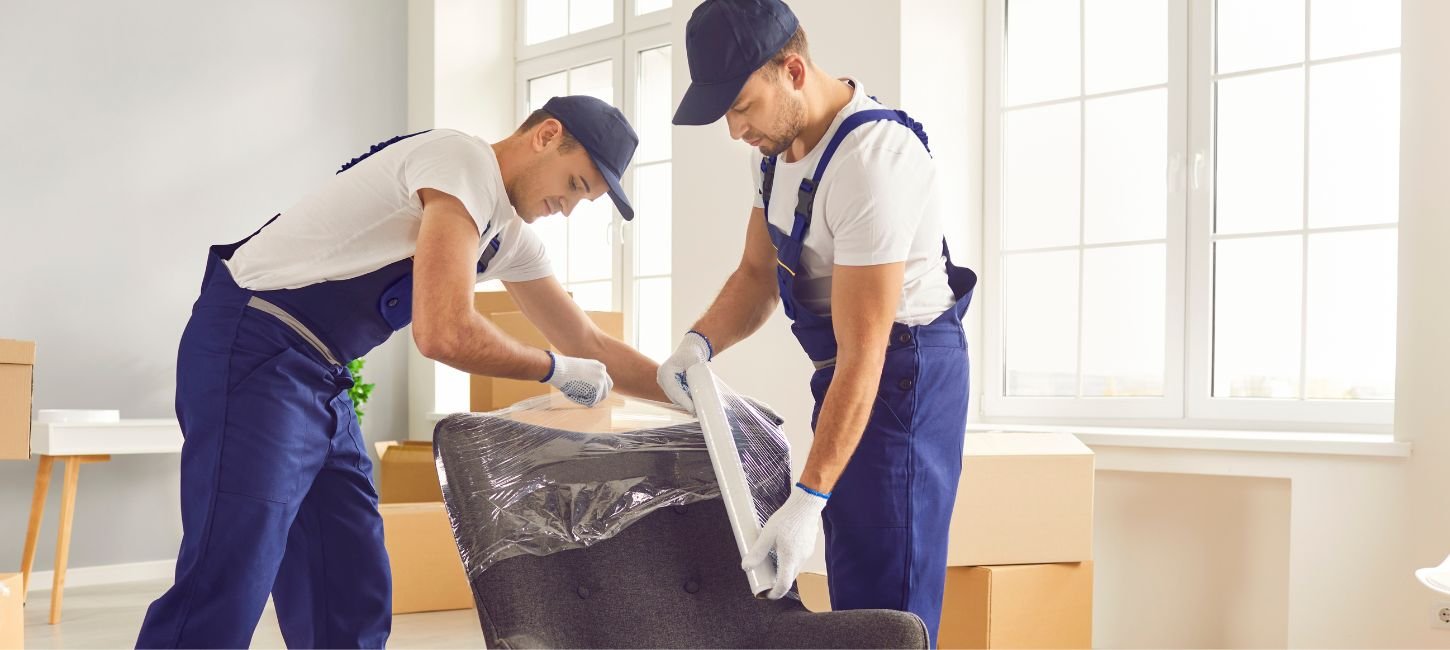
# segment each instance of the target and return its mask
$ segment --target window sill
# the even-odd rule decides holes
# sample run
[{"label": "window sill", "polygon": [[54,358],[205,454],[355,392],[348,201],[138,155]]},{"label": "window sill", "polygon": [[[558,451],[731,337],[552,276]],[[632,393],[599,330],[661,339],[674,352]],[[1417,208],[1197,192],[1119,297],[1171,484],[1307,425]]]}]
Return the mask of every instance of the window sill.
[{"label": "window sill", "polygon": [[1089,447],[1117,447],[1244,452],[1278,454],[1299,454],[1402,458],[1411,456],[1411,443],[1395,440],[1393,434],[1357,434],[1301,432],[1243,431],[1216,430],[1072,426],[1068,425],[1032,425],[972,423],[967,426],[967,433],[996,432],[1071,433]]}]

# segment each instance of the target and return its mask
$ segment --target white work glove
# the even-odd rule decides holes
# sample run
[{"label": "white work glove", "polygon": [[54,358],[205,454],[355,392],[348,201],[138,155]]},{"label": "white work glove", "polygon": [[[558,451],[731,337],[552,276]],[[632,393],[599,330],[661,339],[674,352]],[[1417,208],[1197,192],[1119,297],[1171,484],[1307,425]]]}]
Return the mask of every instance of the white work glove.
[{"label": "white work glove", "polygon": [[712,347],[708,339],[698,332],[691,330],[684,337],[674,353],[659,366],[657,373],[657,381],[661,389],[672,402],[693,414],[695,408],[686,384],[685,373],[687,369],[699,363],[710,361],[713,355]]},{"label": "white work glove", "polygon": [[569,400],[587,407],[591,407],[605,400],[614,384],[604,364],[596,360],[556,355],[552,352],[546,351],[550,356],[552,364],[550,372],[541,382],[557,387]]},{"label": "white work glove", "polygon": [[797,484],[788,499],[769,519],[742,562],[742,570],[769,570],[769,554],[773,548],[776,552],[775,581],[767,597],[771,599],[779,599],[787,593],[794,583],[803,563],[813,554],[818,532],[821,526],[821,514],[827,502],[827,496],[809,492]]}]

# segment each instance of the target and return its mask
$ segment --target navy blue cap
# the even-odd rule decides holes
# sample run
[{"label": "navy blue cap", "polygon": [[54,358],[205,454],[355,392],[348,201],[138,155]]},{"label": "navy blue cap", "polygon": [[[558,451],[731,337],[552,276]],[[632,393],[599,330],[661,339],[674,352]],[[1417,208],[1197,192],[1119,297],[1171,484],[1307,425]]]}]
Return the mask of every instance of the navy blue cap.
[{"label": "navy blue cap", "polygon": [[692,82],[686,91],[673,119],[675,125],[705,125],[715,122],[727,112],[752,74],[770,60],[787,43],[797,30],[799,23],[791,9],[779,0],[707,0],[694,10],[686,29],[687,58]]},{"label": "navy blue cap", "polygon": [[639,142],[637,134],[621,112],[606,102],[590,96],[575,95],[552,98],[541,108],[559,121],[573,138],[581,144],[608,185],[608,193],[625,220],[633,220],[634,211],[620,183],[620,176],[628,168]]}]

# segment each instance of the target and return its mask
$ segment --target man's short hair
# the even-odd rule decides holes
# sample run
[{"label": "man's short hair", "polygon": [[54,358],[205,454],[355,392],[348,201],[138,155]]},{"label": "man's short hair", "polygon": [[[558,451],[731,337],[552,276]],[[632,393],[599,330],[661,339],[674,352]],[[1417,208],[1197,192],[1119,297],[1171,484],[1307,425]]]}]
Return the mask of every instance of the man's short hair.
[{"label": "man's short hair", "polygon": [[761,69],[772,78],[777,75],[784,65],[787,57],[792,54],[798,54],[807,64],[811,61],[807,37],[803,27],[798,26],[791,37]]},{"label": "man's short hair", "polygon": [[[543,109],[539,109],[532,112],[518,128],[515,134],[522,134],[531,130],[548,119],[557,119],[550,113]],[[563,138],[560,143],[559,150],[562,153],[567,153],[579,145],[578,141],[564,128],[562,134]]]}]

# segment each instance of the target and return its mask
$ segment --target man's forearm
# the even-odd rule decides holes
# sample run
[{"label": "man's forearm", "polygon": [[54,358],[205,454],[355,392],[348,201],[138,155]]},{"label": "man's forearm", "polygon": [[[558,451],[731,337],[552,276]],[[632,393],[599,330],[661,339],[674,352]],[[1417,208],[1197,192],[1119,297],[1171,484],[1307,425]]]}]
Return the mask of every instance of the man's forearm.
[{"label": "man's forearm", "polygon": [[842,475],[858,444],[868,423],[876,399],[884,358],[879,356],[874,359],[865,359],[837,367],[831,384],[824,399],[806,464],[800,479],[802,483],[813,489],[829,493]]},{"label": "man's forearm", "polygon": [[549,374],[552,362],[548,354],[541,349],[525,345],[508,335],[480,314],[471,311],[459,321],[459,326],[449,338],[449,343],[439,350],[423,350],[425,355],[459,370],[472,374],[513,379],[539,381]]},{"label": "man's forearm", "polygon": [[670,402],[658,383],[656,377],[658,365],[632,347],[619,340],[600,332],[596,334],[599,340],[597,360],[604,363],[619,392],[637,397],[663,402]]},{"label": "man's forearm", "polygon": [[709,309],[692,328],[707,337],[716,355],[756,332],[768,319],[779,300],[778,288],[773,273],[741,267],[732,274]]}]

